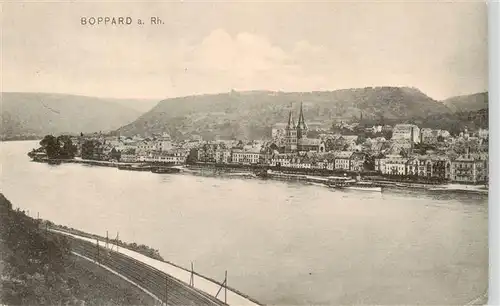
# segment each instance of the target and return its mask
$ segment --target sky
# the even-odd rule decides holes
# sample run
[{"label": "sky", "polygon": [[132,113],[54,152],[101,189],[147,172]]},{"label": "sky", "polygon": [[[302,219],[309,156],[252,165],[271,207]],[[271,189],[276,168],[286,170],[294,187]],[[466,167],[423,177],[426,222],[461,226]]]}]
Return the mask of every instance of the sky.
[{"label": "sky", "polygon": [[[418,88],[431,97],[438,100],[487,90],[488,81],[487,30],[487,6],[483,2],[473,1],[452,2],[436,1],[418,2],[376,1],[354,2],[242,2],[197,2],[185,0],[173,2],[43,2],[1,3],[1,91],[52,92],[119,98],[145,98],[158,99],[196,94],[226,92],[233,90],[315,91],[374,86],[408,86]],[[81,17],[132,17],[132,25],[81,25]],[[150,25],[150,17],[160,17],[162,24]],[[144,25],[136,23],[140,18]]]}]

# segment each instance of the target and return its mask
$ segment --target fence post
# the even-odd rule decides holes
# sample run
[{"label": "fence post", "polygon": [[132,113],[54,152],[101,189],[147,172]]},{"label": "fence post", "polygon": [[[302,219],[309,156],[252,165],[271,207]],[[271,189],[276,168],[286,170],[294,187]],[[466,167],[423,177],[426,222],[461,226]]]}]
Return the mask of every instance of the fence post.
[{"label": "fence post", "polygon": [[100,265],[99,254],[99,240],[100,239],[96,238],[97,252],[97,261],[98,265]]},{"label": "fence post", "polygon": [[227,305],[227,269],[225,272],[225,279],[224,283],[225,291],[225,296],[224,301]]},{"label": "fence post", "polygon": [[165,279],[166,282],[165,287],[165,305],[168,306],[168,277],[166,274]]},{"label": "fence post", "polygon": [[191,273],[190,284],[193,288],[194,286],[194,273],[193,262],[191,262]]}]

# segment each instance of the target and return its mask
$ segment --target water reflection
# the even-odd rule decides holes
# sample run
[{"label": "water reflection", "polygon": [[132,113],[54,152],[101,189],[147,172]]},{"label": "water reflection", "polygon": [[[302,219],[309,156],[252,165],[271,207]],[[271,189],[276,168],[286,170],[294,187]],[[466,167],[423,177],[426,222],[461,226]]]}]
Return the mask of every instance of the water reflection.
[{"label": "water reflection", "polygon": [[344,191],[299,183],[228,177],[156,174],[70,164],[54,166],[29,162],[26,153],[35,144],[27,142],[1,143],[1,190],[14,204],[56,222],[100,234],[119,232],[122,239],[146,244],[159,249],[164,257],[183,266],[189,266],[192,260],[197,270],[219,280],[228,269],[231,285],[265,303],[286,305],[311,304],[462,304],[483,292],[487,282],[487,196],[471,194],[451,194],[398,190],[388,192]]}]

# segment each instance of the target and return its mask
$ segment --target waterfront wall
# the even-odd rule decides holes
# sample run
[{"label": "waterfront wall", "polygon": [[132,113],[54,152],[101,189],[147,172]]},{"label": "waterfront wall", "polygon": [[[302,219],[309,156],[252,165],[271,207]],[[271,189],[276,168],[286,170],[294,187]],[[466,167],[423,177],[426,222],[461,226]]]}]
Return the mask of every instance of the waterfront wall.
[{"label": "waterfront wall", "polygon": [[[297,168],[281,167],[257,164],[252,165],[230,164],[204,163],[191,163],[184,166],[188,169],[210,174],[237,173],[245,172],[254,174],[263,172],[269,170],[292,175],[305,175],[322,177],[335,176],[359,177],[364,180],[375,182],[385,187],[398,187],[421,188],[428,186],[434,186],[448,184],[451,182],[443,179],[412,176],[385,175],[375,171],[366,171],[361,173],[342,170],[315,169],[305,168]],[[74,159],[63,159],[56,162],[69,163],[76,163],[96,166],[113,167],[117,167],[126,165],[141,164],[146,163],[127,163],[90,160]],[[39,162],[48,162],[52,160],[35,160]],[[483,184],[475,184],[478,185],[485,185]]]}]

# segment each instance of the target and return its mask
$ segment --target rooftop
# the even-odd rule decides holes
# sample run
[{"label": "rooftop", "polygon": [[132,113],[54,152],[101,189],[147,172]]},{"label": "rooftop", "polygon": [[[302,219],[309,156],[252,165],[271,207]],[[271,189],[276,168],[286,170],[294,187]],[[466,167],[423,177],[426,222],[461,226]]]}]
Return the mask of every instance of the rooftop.
[{"label": "rooftop", "polygon": [[336,158],[350,158],[351,156],[354,152],[352,151],[341,151],[337,152],[334,152],[335,159]]}]

